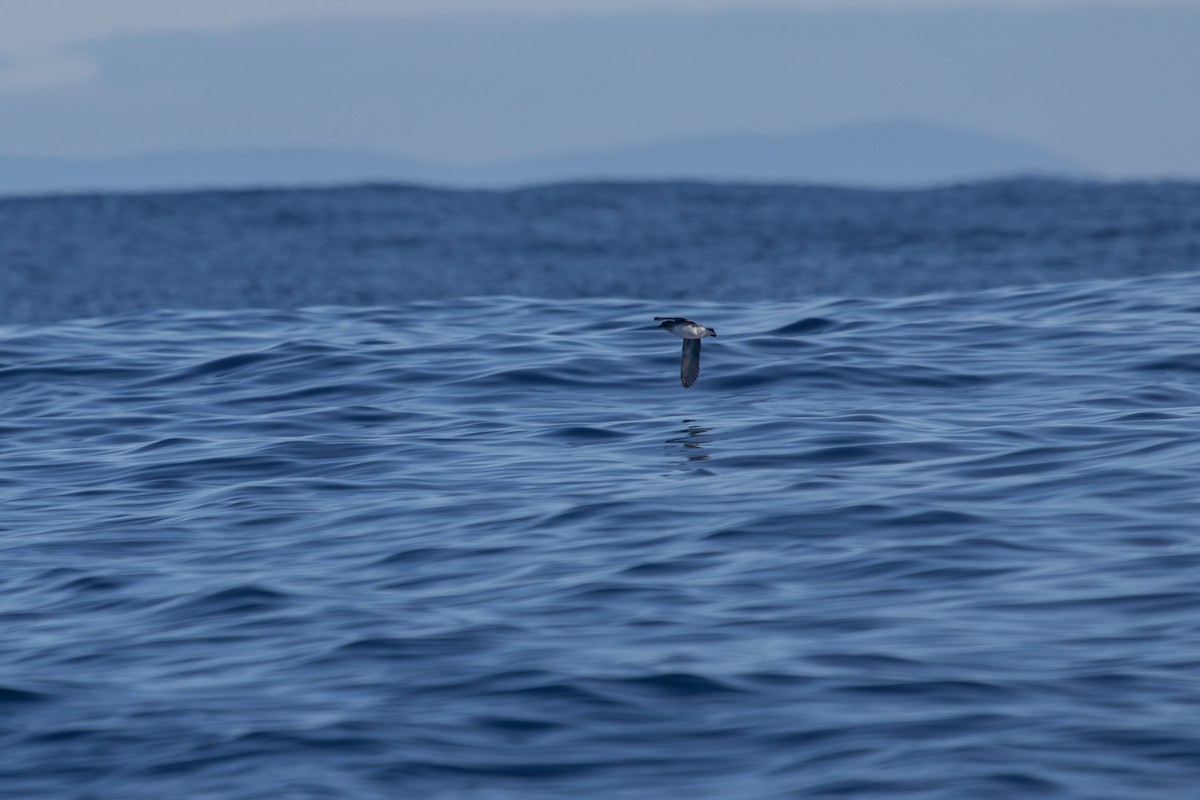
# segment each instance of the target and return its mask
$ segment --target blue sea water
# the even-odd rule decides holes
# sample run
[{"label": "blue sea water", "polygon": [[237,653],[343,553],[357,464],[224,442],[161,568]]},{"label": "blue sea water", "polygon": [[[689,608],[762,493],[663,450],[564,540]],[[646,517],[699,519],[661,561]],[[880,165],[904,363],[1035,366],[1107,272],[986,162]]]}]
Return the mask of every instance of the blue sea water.
[{"label": "blue sea water", "polygon": [[[509,266],[521,238],[488,204],[525,202],[510,195],[389,190],[58,198],[0,201],[7,281],[32,265],[0,331],[0,789],[10,798],[219,798],[223,800],[427,798],[1051,798],[1195,798],[1200,769],[1200,207],[1166,202],[1198,187],[1026,183],[920,194],[693,186],[672,206],[661,187],[591,186],[590,204],[655,209],[641,234],[554,221],[552,237],[588,239],[541,276]],[[264,277],[254,271],[176,303],[231,241],[254,241],[259,254],[289,252],[305,222],[246,235],[238,220],[296,202],[311,219],[338,215],[354,193],[420,206],[421,195],[458,210],[442,232],[391,244],[395,260],[355,261],[356,246],[406,214],[337,223],[361,229],[342,252]],[[803,209],[821,218],[860,215],[864,224],[827,237],[811,264],[717,266],[791,217],[817,227]],[[685,314],[713,327],[695,389],[679,386],[679,340],[655,328],[654,314]],[[696,198],[735,217],[753,204],[760,227],[672,245],[655,234],[693,224]],[[289,308],[286,299],[319,290],[342,302],[357,283],[385,293],[389,268],[404,287],[423,280],[426,299]],[[908,230],[902,276],[886,272],[886,243],[862,237],[874,212],[881,232]],[[579,292],[594,268],[626,254],[621,294]],[[1028,222],[997,234],[996,194]],[[530,262],[546,257],[538,215],[526,218]],[[132,236],[149,207],[176,227]],[[1026,278],[1033,262],[1054,280],[1005,282],[1004,263]],[[468,273],[486,287],[522,291],[465,298]],[[236,307],[254,280],[268,308]],[[689,280],[724,274],[729,296]],[[1090,192],[1120,214],[1085,214]],[[681,257],[707,248],[721,254],[700,265]],[[584,199],[590,187],[539,189]],[[776,252],[806,247],[780,232]],[[195,251],[167,245],[196,235]],[[953,272],[950,291],[927,288]]]}]

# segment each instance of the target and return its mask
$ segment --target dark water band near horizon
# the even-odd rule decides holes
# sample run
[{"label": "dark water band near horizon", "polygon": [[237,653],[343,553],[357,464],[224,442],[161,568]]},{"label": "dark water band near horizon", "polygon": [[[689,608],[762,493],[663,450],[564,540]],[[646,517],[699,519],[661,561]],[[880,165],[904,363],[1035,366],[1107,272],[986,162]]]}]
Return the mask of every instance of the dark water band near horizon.
[{"label": "dark water band near horizon", "polygon": [[[1200,781],[1200,188],[1193,184],[1092,185],[1015,182],[908,193],[723,186],[577,186],[470,195],[383,186],[320,192],[213,193],[0,201],[5,325],[0,328],[0,789],[21,800],[515,798],[743,798],[1191,800]],[[696,388],[679,387],[679,340],[656,328],[654,314],[682,314],[714,327]]]}]

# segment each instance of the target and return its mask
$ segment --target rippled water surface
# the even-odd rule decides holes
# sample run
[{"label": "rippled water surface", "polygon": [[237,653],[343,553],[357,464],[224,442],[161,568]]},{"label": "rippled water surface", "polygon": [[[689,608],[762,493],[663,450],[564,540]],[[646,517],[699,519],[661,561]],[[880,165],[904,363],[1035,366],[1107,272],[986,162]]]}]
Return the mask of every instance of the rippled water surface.
[{"label": "rippled water surface", "polygon": [[[762,798],[1194,798],[1200,777],[1200,272],[883,299],[658,303],[630,300],[534,300],[508,297],[282,311],[154,311],[2,329],[0,339],[0,549],[0,785],[11,798]],[[679,386],[679,343],[651,318],[685,313],[721,332],[705,342],[700,382],[690,391]]]}]

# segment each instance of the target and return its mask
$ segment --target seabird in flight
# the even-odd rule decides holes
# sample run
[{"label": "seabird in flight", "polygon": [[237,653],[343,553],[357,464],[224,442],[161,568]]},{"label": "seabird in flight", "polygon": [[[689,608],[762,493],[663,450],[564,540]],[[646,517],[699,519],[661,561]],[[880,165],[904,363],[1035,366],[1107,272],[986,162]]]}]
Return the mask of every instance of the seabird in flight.
[{"label": "seabird in flight", "polygon": [[657,316],[653,319],[661,322],[660,327],[678,336],[683,339],[681,367],[681,381],[684,388],[691,388],[697,380],[700,369],[700,361],[701,341],[705,336],[717,336],[715,329],[708,328],[688,319],[677,317],[663,317]]}]

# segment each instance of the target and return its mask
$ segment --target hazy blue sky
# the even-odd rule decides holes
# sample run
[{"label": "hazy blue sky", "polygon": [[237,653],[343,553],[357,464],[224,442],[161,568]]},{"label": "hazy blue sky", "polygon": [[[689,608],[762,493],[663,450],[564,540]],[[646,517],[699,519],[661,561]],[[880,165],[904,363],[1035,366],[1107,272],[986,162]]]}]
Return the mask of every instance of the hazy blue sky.
[{"label": "hazy blue sky", "polygon": [[476,162],[605,147],[692,135],[734,132],[779,133],[896,117],[915,118],[1025,139],[1112,175],[1200,174],[1200,2],[940,2],[915,0],[752,2],[709,0],[446,0],[438,3],[371,0],[218,0],[187,4],[154,0],[0,0],[0,155],[104,155],[166,150],[266,146],[358,148],[447,162]]}]

